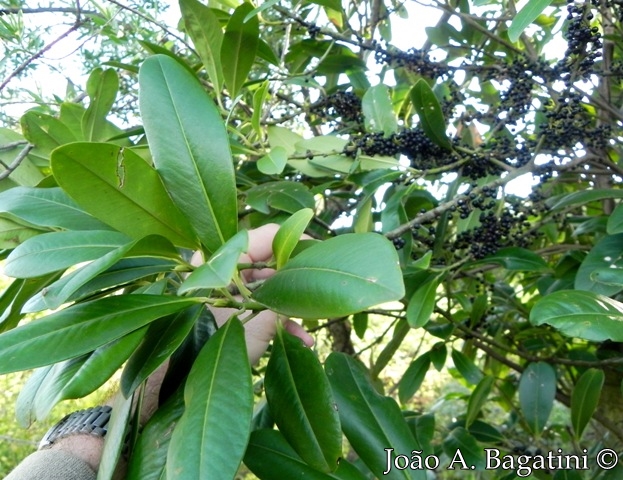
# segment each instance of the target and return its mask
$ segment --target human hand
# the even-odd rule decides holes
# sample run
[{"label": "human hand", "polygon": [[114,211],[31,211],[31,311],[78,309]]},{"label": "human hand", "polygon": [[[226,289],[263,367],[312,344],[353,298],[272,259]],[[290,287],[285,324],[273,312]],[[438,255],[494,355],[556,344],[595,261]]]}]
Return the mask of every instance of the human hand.
[{"label": "human hand", "polygon": [[[269,344],[275,336],[278,322],[282,321],[285,329],[290,333],[298,337],[308,346],[313,346],[314,340],[301,325],[289,319],[282,318],[272,311],[265,310],[256,314],[254,318],[244,324],[248,355],[251,364],[256,363],[266,350]],[[239,260],[240,263],[260,263],[269,261],[273,255],[272,248],[272,242],[279,228],[278,224],[268,224],[249,231],[249,246],[247,254],[242,254]],[[261,269],[248,269],[242,271],[243,280],[247,283],[266,279],[275,273],[274,269],[265,268]],[[232,308],[220,308],[210,307],[212,312],[219,327],[238,311]],[[191,265],[200,266],[203,260],[200,252],[196,252],[191,259]],[[251,312],[240,315],[239,319],[244,320]]]}]

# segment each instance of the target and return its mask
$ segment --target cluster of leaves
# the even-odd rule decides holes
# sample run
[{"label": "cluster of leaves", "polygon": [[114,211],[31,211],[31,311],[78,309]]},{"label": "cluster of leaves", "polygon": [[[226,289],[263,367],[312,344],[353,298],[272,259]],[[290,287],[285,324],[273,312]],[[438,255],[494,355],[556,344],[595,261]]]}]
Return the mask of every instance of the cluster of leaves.
[{"label": "cluster of leaves", "polygon": [[[388,450],[407,455],[414,449],[450,460],[458,448],[484,479],[484,446],[514,454],[526,447],[580,453],[623,443],[620,402],[623,292],[621,178],[622,37],[618,6],[607,2],[565,5],[533,0],[519,13],[497,1],[445,3],[422,48],[402,51],[391,44],[392,21],[407,12],[402,5],[329,1],[244,3],[222,1],[209,8],[196,0],[180,0],[184,43],[173,37],[159,45],[147,44],[139,69],[119,58],[111,69],[93,69],[85,89],[88,103],[61,101],[56,112],[35,108],[21,117],[21,133],[1,129],[0,237],[6,275],[16,278],[1,296],[0,373],[36,368],[16,406],[22,424],[45,418],[58,401],[88,395],[122,367],[120,399],[106,445],[101,477],[111,475],[128,429],[134,430],[129,478],[234,478],[241,461],[260,478],[382,478]],[[265,368],[250,371],[240,319],[264,308],[306,320],[306,326],[352,325],[365,346],[357,356],[338,351],[321,359],[283,331],[278,331]],[[243,286],[240,270],[268,265],[238,265],[238,257],[249,248],[247,230],[271,222],[282,225],[273,244],[275,275],[258,285]],[[441,423],[431,408],[409,411],[431,367],[451,374],[466,389],[442,399],[446,404],[461,399],[465,408],[451,423]],[[169,358],[169,370],[159,410],[139,434],[129,410],[145,379]],[[138,82],[141,127],[122,130],[109,121],[120,88],[118,71]],[[395,399],[377,381],[401,350],[413,359],[401,369]],[[237,308],[238,313],[218,330],[206,305]],[[373,82],[371,58],[394,76],[394,85]],[[512,196],[506,186],[516,178],[535,185],[529,195]],[[546,54],[553,38],[569,42],[564,57],[551,59]],[[260,375],[265,403],[254,411],[253,375]],[[425,471],[394,470],[388,478],[426,478]],[[188,262],[193,250],[200,250],[208,262],[197,269]],[[556,403],[566,407],[562,422],[550,415]],[[384,333],[372,338],[374,322],[384,322]],[[416,349],[406,340],[414,335],[424,339]],[[33,312],[44,318],[22,323]],[[562,472],[580,479],[587,472]],[[304,231],[315,240],[297,241]],[[353,451],[342,450],[344,436]],[[231,283],[242,297],[231,295]]]}]

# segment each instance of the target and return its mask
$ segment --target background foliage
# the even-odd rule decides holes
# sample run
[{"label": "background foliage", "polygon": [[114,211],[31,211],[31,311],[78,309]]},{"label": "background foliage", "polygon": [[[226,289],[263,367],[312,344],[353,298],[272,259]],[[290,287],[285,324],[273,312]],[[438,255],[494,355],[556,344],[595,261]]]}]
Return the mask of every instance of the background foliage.
[{"label": "background foliage", "polygon": [[[407,455],[414,449],[439,456],[446,465],[459,447],[475,478],[514,478],[514,472],[483,471],[485,446],[513,455],[542,453],[560,448],[567,454],[621,447],[622,248],[621,165],[623,7],[617,1],[479,1],[417,2],[320,0],[253,3],[180,0],[181,22],[167,25],[160,3],[128,4],[111,0],[44,7],[2,2],[0,24],[4,53],[0,91],[5,108],[0,143],[0,240],[5,274],[13,279],[0,298],[0,370],[4,373],[35,369],[17,401],[17,418],[23,426],[45,418],[59,401],[95,392],[123,365],[120,386],[127,398],[140,394],[143,381],[167,358],[172,358],[161,408],[133,444],[129,478],[234,478],[241,462],[259,478],[288,478],[305,471],[310,478],[374,478],[386,469],[385,447]],[[239,320],[234,318],[216,332],[205,303],[253,312],[268,308],[300,319],[320,337],[314,354],[280,331],[261,366],[249,372]],[[236,265],[248,242],[246,230],[272,222],[283,225],[273,245],[276,276],[259,284],[243,285],[239,270],[267,265]],[[100,477],[110,476],[127,428],[135,430],[127,401],[118,405]],[[426,14],[439,18],[421,45],[397,48],[399,19],[411,16],[413,29]],[[28,87],[28,78],[42,79],[49,67],[69,76],[65,94],[50,95]],[[588,471],[556,472],[554,478],[616,478],[620,467],[606,472],[595,467]],[[438,375],[449,380],[434,399],[423,386]],[[37,105],[16,119],[9,112],[10,105],[26,101]],[[395,470],[388,478],[425,478],[423,471]],[[198,269],[189,264],[190,254],[198,248],[208,263]],[[65,44],[74,49],[59,62],[51,55]],[[303,231],[314,240],[296,242]]]}]

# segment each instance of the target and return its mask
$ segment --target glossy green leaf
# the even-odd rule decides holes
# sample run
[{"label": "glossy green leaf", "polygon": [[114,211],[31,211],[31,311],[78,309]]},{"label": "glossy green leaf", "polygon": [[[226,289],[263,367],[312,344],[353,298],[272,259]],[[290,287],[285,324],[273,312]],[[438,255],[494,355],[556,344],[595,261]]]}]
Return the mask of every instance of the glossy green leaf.
[{"label": "glossy green leaf", "polygon": [[97,68],[92,71],[87,82],[87,93],[89,97],[89,105],[82,119],[82,135],[84,140],[95,142],[108,140],[109,134],[106,118],[112,107],[116,98],[119,86],[119,79],[114,69],[105,69]]},{"label": "glossy green leaf", "polygon": [[[153,247],[153,251],[158,252],[158,243],[164,242],[164,238],[151,236],[140,240],[128,243],[116,248],[85,265],[67,274],[31,298],[24,306],[23,311],[27,313],[37,312],[48,309],[55,310],[68,300],[80,289],[97,276],[118,262],[126,255],[131,255],[133,251],[143,253],[142,247]],[[169,244],[172,250],[174,248]]]},{"label": "glossy green leaf", "polygon": [[596,243],[582,262],[577,272],[575,280],[575,288],[578,290],[588,291],[607,296],[611,296],[621,291],[622,287],[616,284],[596,282],[593,276],[595,272],[610,269],[618,270],[623,268],[623,233],[605,236]]},{"label": "glossy green leaf", "polygon": [[221,48],[221,55],[224,80],[231,97],[237,96],[247,78],[255,59],[258,46],[259,32],[259,22],[257,16],[252,15],[246,21],[245,19],[253,9],[253,4],[243,2],[233,13],[226,27]]},{"label": "glossy green leaf", "polygon": [[46,163],[52,150],[63,144],[74,142],[82,139],[82,131],[72,131],[62,122],[56,118],[41,112],[33,111],[29,111],[21,117],[20,122],[24,136],[36,147],[30,154],[41,159],[42,163]]},{"label": "glossy green leaf", "polygon": [[36,421],[34,403],[38,392],[50,372],[54,368],[53,364],[35,369],[23,386],[15,403],[15,417],[19,425],[23,428],[28,428]]},{"label": "glossy green leaf", "polygon": [[34,368],[69,359],[92,351],[146,325],[156,319],[181,310],[201,301],[201,299],[165,296],[136,294],[108,297],[90,302],[75,305],[4,333],[0,335],[0,350],[4,353],[0,358],[0,374]]},{"label": "glossy green leaf", "polygon": [[140,107],[146,134],[156,167],[162,178],[167,189],[173,200],[187,218],[208,250],[214,252],[237,231],[237,200],[233,166],[227,133],[219,112],[198,81],[174,60],[165,56],[157,55],[146,59],[141,68],[139,77]]},{"label": "glossy green leaf", "polygon": [[613,189],[588,189],[584,190],[579,190],[572,193],[559,195],[548,199],[545,203],[553,210],[558,210],[573,205],[578,205],[614,198],[623,198],[623,190]]},{"label": "glossy green leaf", "polygon": [[352,320],[353,328],[357,336],[361,339],[363,339],[368,326],[368,312],[358,312],[353,315]]},{"label": "glossy green leaf", "polygon": [[464,354],[456,349],[452,349],[451,357],[455,367],[464,379],[469,383],[475,385],[479,383],[483,379],[483,374],[479,368]]},{"label": "glossy green leaf", "polygon": [[571,422],[576,440],[580,440],[585,428],[591,419],[598,405],[605,378],[604,371],[596,368],[590,368],[585,371],[576,383],[571,396]]},{"label": "glossy green leaf", "polygon": [[138,345],[145,334],[145,326],[125,336],[99,348],[89,354],[62,362],[54,365],[39,389],[33,406],[35,418],[39,421],[45,420],[54,406],[61,400],[81,398],[93,392],[107,381],[127,359]]},{"label": "glossy green leaf", "polygon": [[282,172],[286,165],[288,160],[286,150],[282,147],[276,147],[271,149],[269,153],[258,159],[257,166],[259,171],[267,175],[276,175]]},{"label": "glossy green leaf", "polygon": [[404,417],[408,424],[415,439],[422,448],[424,455],[432,454],[433,452],[432,441],[435,434],[435,418],[434,414],[420,414],[416,415],[409,412],[405,412]]},{"label": "glossy green leaf", "polygon": [[382,84],[379,84],[369,88],[362,98],[362,110],[365,122],[365,127],[368,132],[383,132],[386,137],[397,132],[398,126],[396,117],[394,113],[388,87]]},{"label": "glossy green leaf", "polygon": [[611,286],[617,286],[623,288],[623,268],[597,268],[591,273],[590,278],[595,282],[597,282]]},{"label": "glossy green leaf", "polygon": [[553,367],[544,362],[535,362],[529,364],[523,372],[519,384],[519,401],[522,414],[530,430],[534,435],[539,436],[543,430],[551,413],[556,392],[556,373]]},{"label": "glossy green leaf", "polygon": [[176,245],[189,248],[197,248],[198,243],[189,223],[172,201],[166,191],[158,173],[139,156],[131,150],[111,144],[95,143],[73,143],[54,150],[51,159],[51,164],[54,175],[60,186],[80,205],[88,212],[123,233],[136,239],[151,235],[162,235]]},{"label": "glossy green leaf", "polygon": [[436,302],[436,292],[441,282],[443,275],[436,275],[429,278],[427,282],[420,286],[414,293],[409,302],[406,313],[409,324],[412,328],[416,328],[424,326],[430,319],[433,313]]},{"label": "glossy green leaf", "polygon": [[367,478],[360,470],[344,459],[340,460],[337,470],[331,473],[322,473],[312,468],[301,459],[278,430],[263,429],[252,432],[244,459],[245,465],[261,480],[272,480],[276,478],[290,479],[299,478],[304,478],[308,480],[363,480]]},{"label": "glossy green leaf", "polygon": [[429,353],[425,353],[412,362],[407,369],[399,382],[399,398],[401,403],[405,404],[410,400],[420,387],[424,380],[431,363],[431,361]]},{"label": "glossy green leaf", "polygon": [[130,239],[125,235],[114,231],[65,231],[42,234],[27,240],[12,251],[6,261],[4,271],[6,275],[18,278],[30,278],[61,270],[82,262],[93,260],[128,243]]},{"label": "glossy green leaf", "polygon": [[61,188],[44,188],[16,187],[0,193],[0,213],[4,213],[33,225],[41,227],[56,227],[71,230],[105,230],[110,228],[106,225],[82,210]]},{"label": "glossy green leaf", "polygon": [[447,348],[444,342],[438,342],[431,348],[430,353],[431,357],[431,361],[434,367],[439,371],[440,371],[444,368],[447,357]]},{"label": "glossy green leaf", "polygon": [[107,426],[107,433],[105,439],[101,460],[97,474],[97,480],[111,480],[114,478],[118,463],[121,459],[126,439],[127,426],[129,422],[132,410],[133,399],[131,397],[127,399],[121,395],[117,395],[112,406],[111,418]]},{"label": "glossy green leaf", "polygon": [[529,0],[527,4],[519,11],[515,15],[508,30],[508,35],[511,42],[517,42],[517,41],[523,32],[550,4],[553,0]]},{"label": "glossy green leaf", "polygon": [[120,382],[121,390],[126,397],[133,393],[136,388],[164,363],[182,343],[186,338],[204,309],[204,305],[196,305],[169,317],[163,318],[151,323],[140,346],[132,352],[122,374]]},{"label": "glossy green leaf", "polygon": [[223,40],[223,32],[218,18],[211,8],[209,8],[196,0],[179,0],[180,9],[186,30],[191,38],[199,56],[205,68],[209,78],[212,83],[215,92],[220,93],[223,82],[223,75],[221,61],[221,48]]},{"label": "glossy green leaf", "polygon": [[413,87],[410,93],[410,97],[420,119],[420,125],[430,140],[439,146],[446,149],[451,149],[452,145],[446,134],[446,123],[438,100],[434,93],[428,84],[425,79],[419,79]]},{"label": "glossy green leaf", "polygon": [[246,230],[241,230],[214,253],[207,262],[194,270],[181,285],[178,291],[179,294],[202,288],[221,288],[226,287],[230,284],[235,273],[240,255],[248,250],[248,234]]},{"label": "glossy green leaf", "polygon": [[346,354],[333,352],[325,361],[325,368],[337,405],[343,432],[359,457],[378,478],[422,480],[426,479],[426,471],[392,469],[387,475],[382,475],[387,468],[385,449],[393,448],[395,454],[422,449],[413,436],[396,402],[391,398],[380,395],[372,385],[364,368],[359,362]]},{"label": "glossy green leaf", "polygon": [[173,430],[172,425],[176,424],[185,409],[182,389],[178,389],[153,415],[143,429],[133,449],[133,453],[130,458],[126,478],[128,480],[164,480],[167,454]]},{"label": "glossy green leaf", "polygon": [[286,264],[313,216],[314,214],[313,209],[302,209],[295,213],[283,223],[273,239],[272,248],[276,261],[277,269],[281,269]]},{"label": "glossy green leaf", "polygon": [[288,156],[293,155],[296,151],[296,147],[297,143],[304,140],[302,136],[284,127],[276,126],[269,126],[267,129],[268,140],[271,148],[281,147],[285,149]]},{"label": "glossy green leaf", "polygon": [[525,271],[544,272],[549,270],[548,265],[540,255],[527,249],[516,247],[507,247],[499,250],[496,253],[474,263],[475,264],[489,264],[491,263],[499,265],[511,271]]},{"label": "glossy green leaf", "polygon": [[491,376],[484,376],[471,393],[468,404],[465,422],[465,426],[469,428],[482,411],[483,407],[487,401],[490,393],[495,382],[495,377]]},{"label": "glossy green leaf", "polygon": [[445,470],[466,470],[474,468],[480,470],[484,469],[486,465],[484,451],[473,436],[465,429],[461,427],[457,427],[450,432],[443,442],[443,450],[450,459],[449,465]]},{"label": "glossy green leaf", "polygon": [[273,276],[264,282],[254,293],[254,298],[272,310],[287,315],[302,318],[330,318],[348,315],[378,304],[399,299],[404,295],[404,287],[395,249],[387,239],[376,233],[344,234],[314,245],[297,255]]},{"label": "glossy green leaf", "polygon": [[534,325],[549,324],[567,336],[580,338],[591,341],[602,342],[608,340],[623,342],[623,303],[592,292],[572,290],[561,290],[548,295],[542,298],[535,304],[530,313],[530,320]]},{"label": "glossy green leaf", "polygon": [[327,473],[335,470],[342,453],[342,438],[339,418],[328,380],[314,352],[304,345],[300,339],[289,334],[282,328],[278,328],[270,358],[267,367],[264,382],[267,400],[273,417],[281,432],[300,457],[311,467],[319,471]]},{"label": "glossy green leaf", "polygon": [[250,368],[242,324],[235,318],[225,323],[207,343],[197,358],[189,374],[184,391],[185,410],[173,432],[167,458],[167,477],[183,480],[234,478],[245,451],[248,439],[253,407],[253,393]]},{"label": "glossy green leaf", "polygon": [[[255,131],[259,138],[263,138],[264,134],[264,130],[261,124],[262,117],[265,103],[267,99],[269,91],[269,81],[264,81],[254,93],[253,96],[253,110],[251,123]],[[262,4],[266,6],[266,3]],[[287,158],[287,151],[286,156]]]}]

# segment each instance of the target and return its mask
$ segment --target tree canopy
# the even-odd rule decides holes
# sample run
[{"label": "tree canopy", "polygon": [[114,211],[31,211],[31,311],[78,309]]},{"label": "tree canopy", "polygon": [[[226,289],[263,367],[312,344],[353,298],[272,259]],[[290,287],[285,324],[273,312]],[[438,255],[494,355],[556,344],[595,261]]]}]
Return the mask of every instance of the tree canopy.
[{"label": "tree canopy", "polygon": [[[623,313],[623,164],[623,5],[615,0],[560,1],[460,0],[308,0],[252,2],[180,0],[181,20],[173,23],[165,4],[110,0],[30,7],[19,2],[0,2],[0,37],[5,41],[0,94],[5,105],[27,101],[37,104],[16,119],[5,110],[0,135],[0,249],[9,284],[0,297],[0,373],[35,369],[15,406],[21,424],[44,419],[59,401],[87,396],[121,369],[120,386],[127,401],[117,406],[100,476],[108,479],[129,437],[129,478],[233,478],[244,467],[260,478],[426,478],[426,469],[436,469],[441,478],[551,478],[534,462],[548,451],[587,457],[590,468],[551,472],[556,479],[619,478],[621,466],[608,470],[597,453],[623,445],[622,371]],[[249,371],[241,324],[236,315],[217,331],[206,304],[255,312],[267,309],[302,320],[307,328],[331,339],[331,351],[310,350],[281,329],[260,366]],[[147,377],[168,359],[171,363],[160,409],[140,432],[128,411]],[[268,264],[238,264],[248,245],[248,230],[271,222],[281,225]],[[60,70],[69,79],[65,93],[38,93],[25,83],[31,78],[45,84],[45,67]],[[419,400],[425,379],[444,374],[456,384],[433,403]],[[244,285],[241,271],[269,266],[278,270],[270,279]],[[485,449],[494,449],[509,462],[493,470]],[[454,418],[439,418],[439,405],[457,402]],[[402,46],[416,31],[426,34],[422,45]],[[194,268],[189,257],[198,249],[207,262]],[[70,44],[72,52],[53,62],[60,46]],[[418,457],[441,462],[415,469]],[[424,29],[422,19],[438,19]],[[383,375],[390,367],[398,378]]]}]

